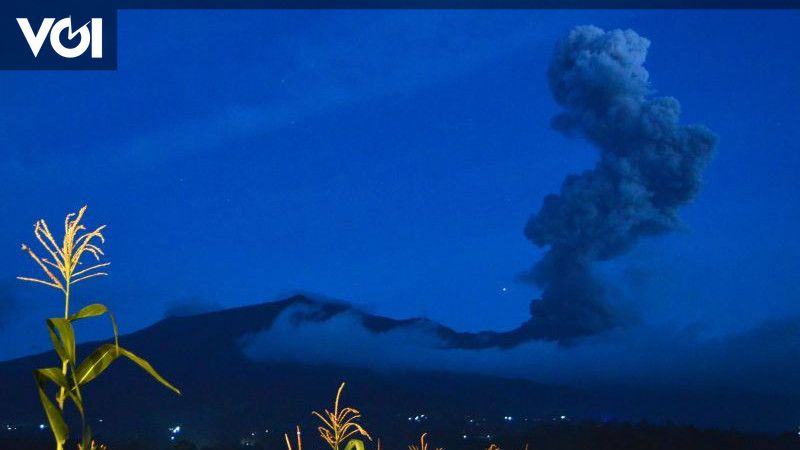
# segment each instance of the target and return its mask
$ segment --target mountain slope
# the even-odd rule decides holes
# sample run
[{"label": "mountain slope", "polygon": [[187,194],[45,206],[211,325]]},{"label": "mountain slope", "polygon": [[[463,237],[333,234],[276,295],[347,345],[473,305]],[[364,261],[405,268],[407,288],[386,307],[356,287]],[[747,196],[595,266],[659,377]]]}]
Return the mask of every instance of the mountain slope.
[{"label": "mountain slope", "polygon": [[[201,444],[222,441],[236,442],[252,433],[278,446],[283,433],[300,423],[308,433],[315,429],[309,412],[329,406],[339,382],[348,381],[343,402],[360,408],[369,427],[387,442],[409,442],[422,431],[438,431],[441,444],[462,439],[525,428],[536,420],[552,420],[563,415],[568,418],[673,420],[707,426],[741,426],[780,432],[794,427],[798,402],[796,398],[755,396],[741,393],[649,392],[625,388],[608,388],[586,391],[560,386],[538,384],[531,381],[433,370],[380,369],[348,367],[344,365],[255,360],[245,356],[242,349],[251,337],[273,326],[288,311],[294,311],[289,321],[323,322],[347,312],[372,333],[421,328],[446,339],[459,334],[443,326],[424,319],[396,320],[363,313],[347,305],[296,296],[285,300],[185,317],[171,317],[120,339],[123,346],[147,358],[163,375],[184,391],[180,398],[159,385],[130,363],[120,362],[86,388],[87,412],[98,437],[120,449],[123,442],[135,441],[155,449],[170,442],[169,428],[180,424],[183,435]],[[34,432],[45,441],[48,435],[35,429],[43,419],[31,375],[35,368],[55,365],[54,355],[47,353],[0,363],[0,424],[12,424],[20,429],[0,434],[0,442]],[[79,354],[86,355],[96,344],[90,343],[79,346]],[[303,344],[325,348],[328,339],[324,336],[317,342]],[[375,368],[383,355],[374,354]],[[343,347],[328,350],[347,353]]]},{"label": "mountain slope", "polygon": [[[582,395],[579,391],[562,387],[543,386],[527,381],[439,372],[386,372],[331,366],[313,366],[304,364],[256,362],[244,357],[241,351],[242,338],[270,327],[284,309],[301,305],[313,305],[315,313],[305,320],[324,320],[351,308],[344,304],[316,301],[300,295],[286,300],[185,317],[170,317],[140,331],[121,337],[121,345],[147,358],[164,376],[183,390],[183,397],[174,396],[128,362],[119,362],[86,388],[88,416],[104,421],[93,425],[99,434],[158,443],[169,438],[168,427],[180,424],[185,433],[200,442],[238,439],[252,430],[288,431],[297,423],[310,423],[310,410],[328,407],[339,383],[347,380],[346,401],[358,406],[375,428],[405,432],[396,428],[400,417],[436,412],[437,420],[462,422],[466,413],[500,416],[527,409],[547,415],[560,413],[560,404],[579,402]],[[54,365],[54,355],[47,353],[1,363],[0,423],[33,426],[43,421],[31,375],[34,368]],[[400,321],[363,314],[365,325],[376,332],[416,324],[418,320]],[[78,354],[86,355],[96,344],[79,345]]]}]

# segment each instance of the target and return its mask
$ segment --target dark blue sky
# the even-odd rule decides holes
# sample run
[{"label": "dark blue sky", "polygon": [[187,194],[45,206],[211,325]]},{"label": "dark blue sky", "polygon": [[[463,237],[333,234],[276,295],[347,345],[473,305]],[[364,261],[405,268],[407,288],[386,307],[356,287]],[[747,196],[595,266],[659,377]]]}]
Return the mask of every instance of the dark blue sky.
[{"label": "dark blue sky", "polygon": [[15,275],[36,273],[18,245],[32,240],[32,223],[40,217],[59,224],[65,213],[89,203],[88,224],[107,223],[111,277],[78,287],[78,302],[103,301],[118,313],[123,332],[146,326],[174,308],[217,308],[256,303],[300,289],[344,299],[389,316],[425,315],[459,329],[508,329],[529,318],[528,305],[537,289],[514,280],[543,254],[522,235],[525,223],[548,193],[557,192],[564,176],[593,167],[597,152],[580,139],[568,139],[550,128],[550,118],[558,111],[544,76],[555,43],[576,25],[593,24],[606,29],[629,27],[652,41],[646,65],[656,94],[674,96],[682,103],[684,123],[704,123],[721,137],[717,154],[705,174],[705,185],[695,202],[681,212],[686,231],[641,242],[632,253],[598,268],[616,290],[615,301],[635,305],[645,328],[698,329],[710,337],[744,332],[768,320],[800,316],[800,203],[796,180],[800,172],[796,118],[800,116],[800,67],[795,36],[800,17],[798,12],[527,11],[523,12],[354,11],[120,12],[118,72],[1,72],[3,120],[0,124],[0,201],[5,215],[0,225],[0,292],[8,299],[0,311],[0,359],[45,349],[48,341],[40,319],[60,312],[56,292],[15,282]]}]

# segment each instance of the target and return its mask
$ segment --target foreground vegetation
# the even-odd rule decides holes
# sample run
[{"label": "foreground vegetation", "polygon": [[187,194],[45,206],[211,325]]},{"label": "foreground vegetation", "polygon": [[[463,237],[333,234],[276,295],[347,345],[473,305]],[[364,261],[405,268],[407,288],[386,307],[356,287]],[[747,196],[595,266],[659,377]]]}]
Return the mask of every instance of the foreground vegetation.
[{"label": "foreground vegetation", "polygon": [[[61,363],[60,367],[49,367],[37,369],[34,374],[41,403],[58,450],[64,449],[70,437],[68,422],[64,415],[67,400],[71,401],[80,417],[81,429],[78,450],[99,450],[105,447],[92,440],[92,431],[86,420],[86,409],[82,390],[102,373],[118,358],[124,357],[136,364],[165,386],[180,395],[179,390],[162,377],[147,361],[119,345],[117,325],[113,315],[105,305],[97,303],[88,305],[71,315],[71,294],[74,285],[89,279],[107,275],[105,270],[111,263],[100,261],[104,253],[100,245],[106,241],[102,233],[105,224],[89,232],[81,222],[88,207],[84,206],[76,213],[69,213],[64,220],[64,233],[59,243],[44,220],[38,220],[34,226],[34,235],[45,252],[45,256],[41,257],[28,245],[22,244],[21,248],[41,269],[44,278],[20,276],[19,280],[46,286],[60,291],[63,296],[63,317],[48,318],[46,322],[54,350]],[[79,363],[77,357],[74,324],[79,321],[104,315],[109,316],[113,329],[114,341],[100,346]],[[48,392],[49,384],[55,385],[56,392],[53,399]],[[88,265],[83,261],[85,255],[91,255],[95,260]]]}]

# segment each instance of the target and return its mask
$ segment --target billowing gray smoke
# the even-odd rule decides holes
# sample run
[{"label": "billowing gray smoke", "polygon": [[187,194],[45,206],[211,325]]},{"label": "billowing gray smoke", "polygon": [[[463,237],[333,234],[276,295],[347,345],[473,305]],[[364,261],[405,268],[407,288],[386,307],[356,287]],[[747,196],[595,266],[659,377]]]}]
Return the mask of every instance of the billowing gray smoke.
[{"label": "billowing gray smoke", "polygon": [[674,98],[649,98],[648,73],[643,66],[650,41],[631,31],[616,30],[607,32],[592,26],[577,27],[557,47],[547,73],[554,98],[563,109],[553,120],[554,128],[568,136],[581,136],[599,150],[600,159],[593,169],[565,178],[559,193],[546,196],[542,207],[527,223],[525,234],[536,246],[548,248],[546,254],[525,277],[543,289],[541,297],[531,303],[531,318],[515,329],[505,332],[465,333],[415,320],[405,321],[378,320],[364,322],[371,332],[381,333],[424,324],[445,347],[471,349],[495,347],[507,348],[535,339],[567,343],[582,336],[592,335],[626,324],[628,315],[615,310],[607,300],[604,286],[593,274],[593,265],[627,253],[642,237],[659,235],[675,229],[680,225],[678,210],[696,195],[701,185],[701,174],[716,147],[716,137],[705,126],[679,126],[680,106]]},{"label": "billowing gray smoke", "polygon": [[630,30],[605,31],[592,25],[574,29],[557,47],[547,73],[552,94],[563,110],[553,118],[553,128],[566,135],[582,137],[599,150],[600,159],[593,169],[565,178],[559,193],[546,196],[540,210],[530,218],[525,228],[525,236],[538,246],[548,248],[545,255],[524,278],[542,289],[541,298],[531,302],[531,319],[510,332],[454,333],[447,337],[452,346],[464,348],[511,347],[528,340],[537,339],[566,343],[578,337],[591,335],[625,325],[630,316],[614,309],[607,300],[605,287],[593,274],[593,265],[627,253],[642,237],[659,235],[680,227],[678,209],[693,199],[701,185],[701,175],[716,146],[717,137],[704,126],[684,126],[679,124],[680,104],[671,97],[649,98],[648,72],[644,67],[649,41]]},{"label": "billowing gray smoke", "polygon": [[593,263],[611,259],[628,252],[640,238],[669,232],[680,225],[678,210],[696,195],[701,185],[701,175],[715,148],[717,137],[704,126],[679,126],[680,104],[671,97],[649,98],[648,72],[644,67],[649,41],[630,30],[604,31],[592,25],[575,28],[558,46],[547,73],[553,97],[564,110],[553,119],[554,128],[568,136],[582,136],[600,151],[600,159],[594,168],[579,175],[570,175],[564,180],[559,193],[546,196],[542,207],[527,223],[525,234],[535,245],[549,249],[528,275],[542,290],[542,297],[531,304],[532,319],[524,326],[529,334],[539,338],[562,340],[603,331],[621,325],[623,320],[607,303],[603,286],[592,274]]}]

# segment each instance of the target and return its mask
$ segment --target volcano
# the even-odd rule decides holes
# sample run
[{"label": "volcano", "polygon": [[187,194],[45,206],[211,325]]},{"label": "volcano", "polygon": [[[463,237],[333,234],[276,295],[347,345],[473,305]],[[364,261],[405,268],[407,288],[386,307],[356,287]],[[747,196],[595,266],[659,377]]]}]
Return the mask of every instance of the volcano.
[{"label": "volcano", "polygon": [[[385,442],[412,442],[423,431],[438,432],[441,442],[455,448],[466,439],[487,439],[486,435],[522,429],[542,421],[582,419],[606,420],[671,419],[693,423],[724,403],[728,406],[721,423],[699,423],[711,426],[734,426],[740,423],[752,424],[754,411],[761,415],[762,430],[783,431],[790,427],[784,414],[798,399],[669,392],[648,393],[620,388],[585,390],[522,379],[419,368],[379,368],[380,354],[374,354],[376,370],[369,363],[357,367],[333,361],[314,363],[295,360],[267,361],[249,357],[243,350],[253,337],[275,325],[284,314],[294,311],[289,321],[324,322],[346,314],[375,335],[405,329],[422,329],[448,344],[460,334],[428,319],[396,320],[363,312],[347,304],[297,295],[285,300],[181,317],[168,317],[145,329],[120,337],[121,345],[145,357],[184,393],[176,397],[126,361],[114,365],[85,390],[87,413],[97,438],[115,448],[164,448],[177,436],[205,446],[218,442],[266,442],[274,449],[282,445],[282,435],[298,424],[310,434],[317,428],[309,412],[329,407],[339,383],[347,381],[343,402],[361,409],[365,426]],[[27,449],[49,448],[50,431],[38,429],[45,422],[32,377],[34,368],[53,366],[56,362],[54,354],[45,353],[0,363],[0,449],[24,441]],[[98,343],[83,343],[77,349],[84,356]],[[325,336],[318,342],[303,344],[325,347]]]}]

